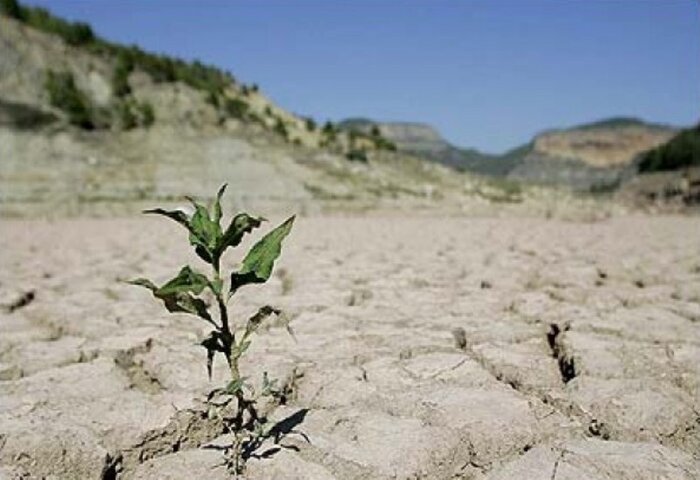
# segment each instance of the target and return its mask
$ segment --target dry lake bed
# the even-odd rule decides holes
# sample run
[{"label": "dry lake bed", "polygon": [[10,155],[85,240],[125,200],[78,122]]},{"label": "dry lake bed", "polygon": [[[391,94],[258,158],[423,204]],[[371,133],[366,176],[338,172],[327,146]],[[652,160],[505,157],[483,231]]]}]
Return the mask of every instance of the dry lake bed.
[{"label": "dry lake bed", "polygon": [[[280,440],[285,447],[265,458],[249,460],[246,479],[367,479],[688,480],[700,478],[700,217],[625,216],[594,222],[515,218],[373,216],[322,216],[299,218],[285,244],[276,275],[262,287],[244,287],[234,299],[233,316],[245,319],[264,303],[282,308],[295,334],[292,338],[279,320],[271,321],[254,341],[242,369],[255,382],[265,370],[285,386],[286,402],[271,413],[274,420],[295,419],[295,428]],[[206,377],[206,351],[198,344],[208,332],[207,324],[193,316],[167,314],[146,290],[125,284],[123,280],[144,275],[159,283],[172,277],[185,263],[204,268],[188,248],[185,232],[165,218],[125,220],[0,221],[0,414],[0,479],[230,479],[222,460],[220,424],[202,412],[200,402],[209,390],[226,383],[226,365],[215,362],[212,382]],[[226,261],[231,269],[242,252],[233,252]]]}]

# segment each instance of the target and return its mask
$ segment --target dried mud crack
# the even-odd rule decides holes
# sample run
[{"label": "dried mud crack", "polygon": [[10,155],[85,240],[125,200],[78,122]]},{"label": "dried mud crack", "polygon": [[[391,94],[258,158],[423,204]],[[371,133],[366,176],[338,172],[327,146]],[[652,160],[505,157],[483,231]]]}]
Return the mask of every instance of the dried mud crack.
[{"label": "dried mud crack", "polygon": [[[291,314],[296,341],[277,325],[264,332],[255,343],[254,361],[240,366],[252,380],[265,373],[284,381],[284,403],[269,410],[270,422],[279,422],[304,410],[303,420],[293,428],[309,438],[294,433],[281,441],[286,447],[249,461],[245,479],[474,479],[482,480],[587,478],[593,480],[692,480],[700,476],[700,375],[696,366],[700,353],[700,271],[687,266],[700,264],[697,236],[700,220],[694,217],[619,217],[596,223],[516,218],[323,217],[301,218],[281,264],[286,274],[273,277],[260,296],[242,294],[233,311],[241,317],[255,311],[261,297]],[[0,315],[0,478],[34,478],[122,480],[168,479],[230,479],[220,448],[204,448],[226,442],[223,422],[193,401],[226,381],[225,370],[215,363],[212,383],[206,379],[205,353],[197,343],[208,332],[195,318],[162,314],[146,295],[117,281],[154,270],[166,278],[178,265],[162,265],[145,253],[156,248],[174,259],[181,253],[179,240],[167,226],[128,220],[77,220],[51,222],[4,221],[10,239],[0,238],[0,247],[16,260],[0,271],[0,284],[18,286],[1,301],[5,306],[30,289],[41,293],[28,305]],[[62,254],[58,257],[35,244],[48,236]],[[33,266],[51,264],[51,277]]]}]

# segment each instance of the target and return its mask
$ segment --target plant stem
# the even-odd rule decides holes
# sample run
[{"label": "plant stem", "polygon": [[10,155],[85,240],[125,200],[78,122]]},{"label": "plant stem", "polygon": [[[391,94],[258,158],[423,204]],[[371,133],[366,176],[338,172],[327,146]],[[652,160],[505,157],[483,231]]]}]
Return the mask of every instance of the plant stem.
[{"label": "plant stem", "polygon": [[[219,315],[221,324],[221,329],[222,339],[226,352],[226,357],[230,367],[232,380],[238,380],[240,377],[237,360],[232,355],[233,348],[236,344],[235,338],[235,334],[231,329],[229,323],[227,305],[223,294],[220,292],[215,294],[219,311]],[[220,273],[219,265],[217,261],[213,266],[214,272],[214,279],[216,283],[222,284]]]}]

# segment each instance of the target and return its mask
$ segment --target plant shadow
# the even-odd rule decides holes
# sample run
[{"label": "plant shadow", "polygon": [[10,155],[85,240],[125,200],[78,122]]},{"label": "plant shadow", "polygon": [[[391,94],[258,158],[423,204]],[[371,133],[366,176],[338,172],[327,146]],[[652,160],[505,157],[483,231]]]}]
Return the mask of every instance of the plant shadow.
[{"label": "plant shadow", "polygon": [[[245,443],[241,451],[241,459],[245,462],[250,459],[266,459],[270,458],[282,450],[288,450],[299,451],[298,446],[291,444],[281,444],[283,440],[293,435],[297,435],[310,444],[311,442],[308,436],[303,432],[296,428],[302,424],[309,410],[305,408],[296,411],[273,425],[267,433],[253,438]],[[205,445],[204,448],[216,450],[228,450],[231,445]],[[259,451],[269,439],[273,445],[260,452]]]},{"label": "plant shadow", "polygon": [[[300,450],[296,445],[290,444],[281,444],[282,440],[293,435],[301,436],[309,445],[311,442],[308,436],[303,432],[296,428],[302,424],[309,410],[305,408],[296,411],[273,425],[267,434],[259,437],[252,442],[247,443],[242,452],[242,458],[246,461],[251,458],[258,459],[267,459],[284,449],[296,451]],[[258,451],[268,439],[272,440],[273,445],[258,454]]]}]

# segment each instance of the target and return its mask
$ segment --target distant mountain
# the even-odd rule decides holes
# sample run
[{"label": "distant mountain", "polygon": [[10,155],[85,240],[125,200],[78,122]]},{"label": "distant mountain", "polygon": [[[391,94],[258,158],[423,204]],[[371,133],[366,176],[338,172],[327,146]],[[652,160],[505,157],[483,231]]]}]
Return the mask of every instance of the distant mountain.
[{"label": "distant mountain", "polygon": [[413,122],[379,122],[365,118],[352,118],[339,122],[339,129],[369,133],[374,130],[397,146],[399,151],[411,154],[452,168],[461,171],[469,171],[481,174],[504,176],[513,166],[513,162],[517,158],[511,155],[493,155],[484,153],[472,148],[461,148],[453,145],[443,138],[438,131],[428,124]]},{"label": "distant mountain", "polygon": [[366,132],[375,129],[396,145],[399,150],[462,171],[468,171],[484,175],[505,176],[513,180],[544,184],[565,185],[578,190],[601,190],[612,189],[624,179],[636,172],[635,163],[641,154],[669,140],[678,131],[672,127],[646,122],[640,119],[627,117],[615,117],[569,128],[549,130],[535,136],[531,142],[517,147],[501,155],[486,154],[475,149],[458,147],[451,144],[429,125],[419,123],[397,122],[377,122],[363,118],[349,119],[338,124],[341,129],[354,130]]},{"label": "distant mountain", "polygon": [[613,190],[623,181],[636,173],[636,163],[642,154],[666,142],[675,135],[677,129],[664,125],[650,123],[635,118],[615,117],[564,129],[549,130],[535,136],[529,146],[518,153],[519,160],[508,174],[510,179],[547,184],[563,184],[578,190]]}]

